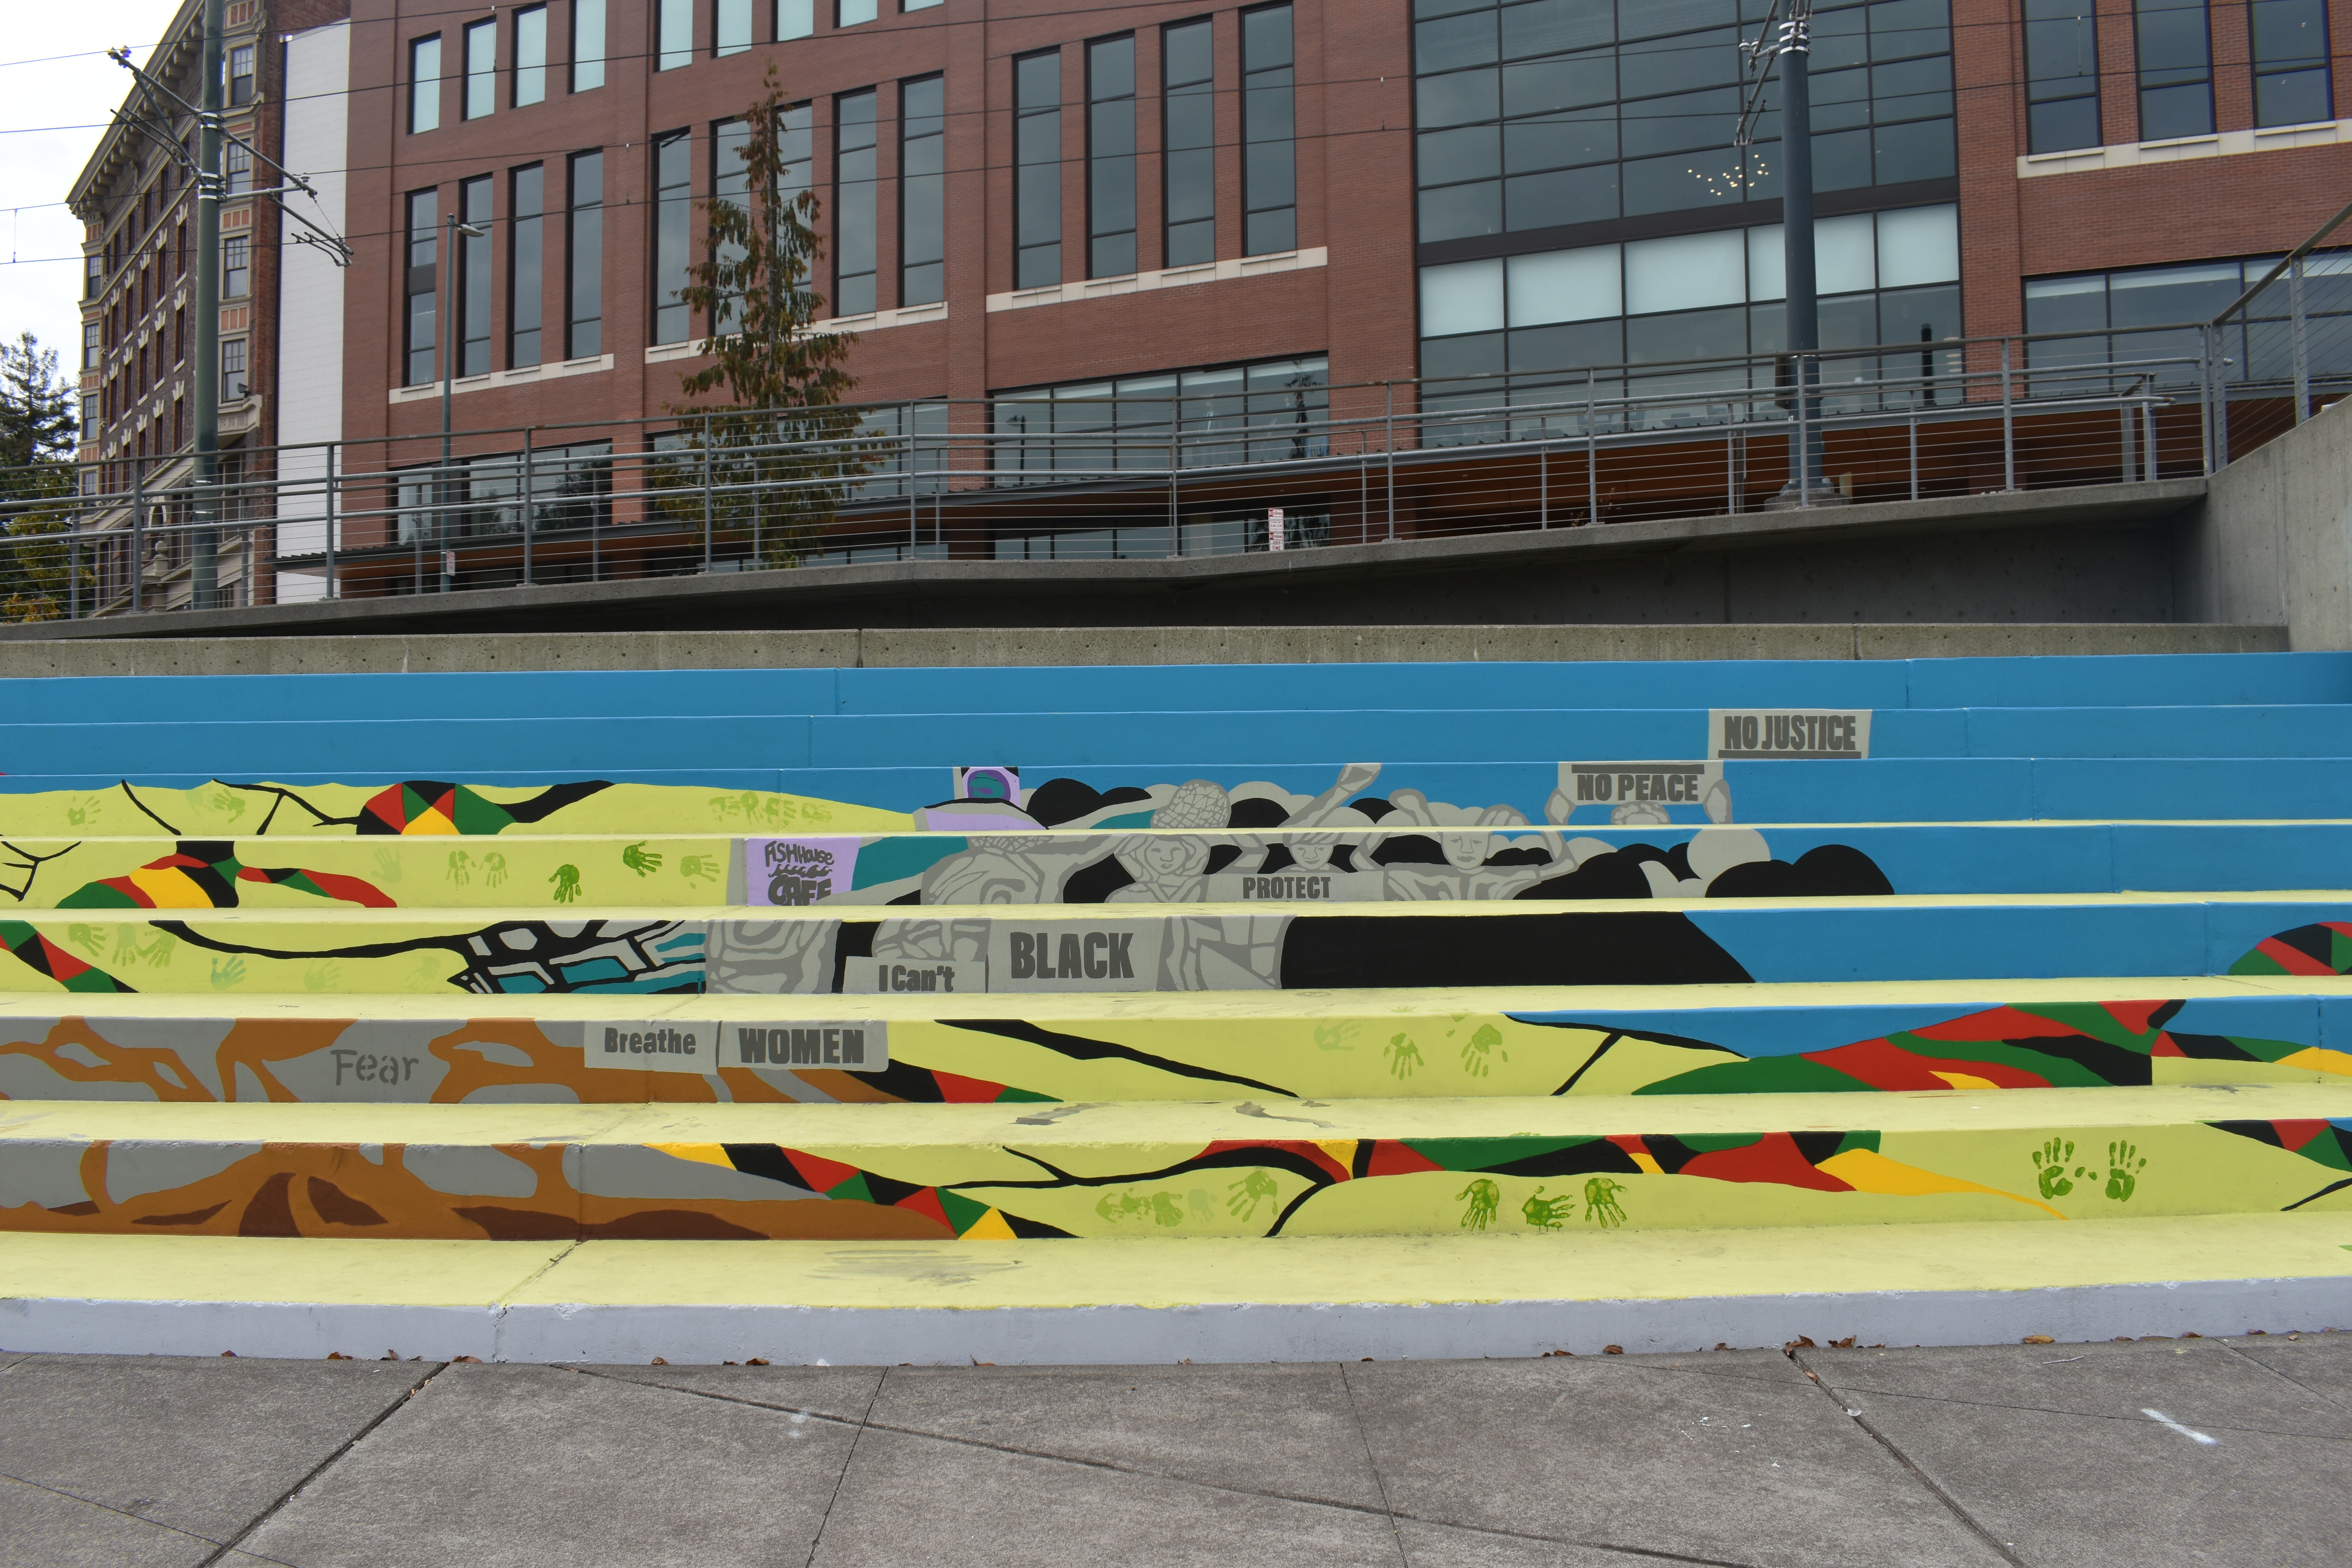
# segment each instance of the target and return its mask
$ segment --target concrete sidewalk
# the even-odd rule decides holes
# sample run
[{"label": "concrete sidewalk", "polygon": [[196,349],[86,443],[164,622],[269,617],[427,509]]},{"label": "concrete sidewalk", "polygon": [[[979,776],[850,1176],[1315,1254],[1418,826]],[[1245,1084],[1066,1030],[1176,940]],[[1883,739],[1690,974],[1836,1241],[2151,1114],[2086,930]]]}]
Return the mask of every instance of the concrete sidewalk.
[{"label": "concrete sidewalk", "polygon": [[2338,1563],[2352,1553],[2352,1333],[1937,1350],[1812,1349],[1507,1362],[1013,1369],[581,1367],[0,1355],[0,1560],[14,1568],[285,1563],[298,1568],[643,1564],[1045,1564],[1628,1568],[1659,1561],[1777,1568]]}]

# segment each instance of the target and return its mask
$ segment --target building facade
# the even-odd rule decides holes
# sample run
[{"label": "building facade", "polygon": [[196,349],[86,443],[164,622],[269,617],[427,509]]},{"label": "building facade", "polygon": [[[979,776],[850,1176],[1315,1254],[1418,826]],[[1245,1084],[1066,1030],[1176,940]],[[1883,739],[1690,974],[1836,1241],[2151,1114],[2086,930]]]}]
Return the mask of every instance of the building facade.
[{"label": "building facade", "polygon": [[[386,474],[381,501],[346,509],[339,590],[355,595],[516,582],[520,562],[486,548],[529,514],[554,531],[606,523],[595,557],[549,544],[531,580],[701,569],[693,532],[604,498],[646,485],[709,328],[678,299],[702,239],[701,200],[726,190],[745,114],[772,70],[793,102],[783,136],[793,175],[820,195],[827,327],[857,333],[850,365],[884,435],[988,438],[988,489],[1029,490],[1164,441],[1181,465],[1370,450],[1375,426],[1422,408],[1548,398],[1668,362],[1772,353],[1782,345],[1778,123],[1771,100],[1742,146],[1739,41],[1763,20],[1759,0],[1291,0],[1271,5],[1059,5],[1021,0],[557,0],[460,15],[424,0],[353,0],[336,63],[349,104],[335,154],[356,262],[339,277],[341,471]],[[2336,117],[2351,0],[1872,0],[1817,9],[1811,58],[1823,344],[1832,347],[2044,332],[2104,335],[2209,315],[2352,197],[2352,120]],[[1130,522],[1034,506],[861,549],[873,556],[1150,553],[1262,546],[1234,518],[1167,508]],[[1340,500],[1300,495],[1291,544],[1351,537]],[[437,467],[446,370],[456,468]]]},{"label": "building facade", "polygon": [[[189,532],[185,493],[194,477],[191,375],[195,280],[194,116],[135,86],[69,193],[70,207],[87,226],[79,390],[84,491],[98,498],[83,526],[102,535],[87,558],[99,611],[185,608],[196,601],[200,553],[211,554],[216,605],[274,603],[276,586],[268,503],[253,501],[244,486],[270,479],[278,437],[279,219],[265,192],[275,185],[285,105],[279,29],[310,26],[342,10],[342,0],[232,0],[226,6],[221,99],[226,111],[221,228],[219,432],[226,494],[221,529],[206,539]],[[202,0],[184,0],[142,67],[186,104],[200,104]]]}]

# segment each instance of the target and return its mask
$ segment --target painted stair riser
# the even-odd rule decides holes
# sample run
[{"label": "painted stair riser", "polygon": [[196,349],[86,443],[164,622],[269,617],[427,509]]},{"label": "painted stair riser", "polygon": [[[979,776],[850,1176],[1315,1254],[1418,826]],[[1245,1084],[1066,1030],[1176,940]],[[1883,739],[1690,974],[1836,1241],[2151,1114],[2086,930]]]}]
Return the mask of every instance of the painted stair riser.
[{"label": "painted stair riser", "polygon": [[902,1125],[887,1142],[859,1139],[845,1108],[811,1107],[740,1125],[740,1137],[715,1142],[702,1125],[638,1142],[624,1132],[435,1142],[432,1128],[400,1128],[405,1141],[116,1137],[43,1130],[59,1117],[21,1116],[0,1144],[0,1230],[68,1234],[357,1237],[387,1239],[837,1239],[1185,1238],[1864,1225],[2013,1220],[2039,1222],[2352,1209],[2352,1089],[2241,1089],[2222,1121],[2085,1114],[1995,1126],[1727,1128],[1718,1117],[1676,1131],[1672,1102],[1643,1102],[1618,1119],[1646,1132],[1480,1134],[1437,1116],[1420,1134],[1372,1135],[1348,1106],[1295,1110],[1281,1126],[1258,1116],[1187,1136],[1180,1121],[1160,1137],[1084,1132],[1082,1106],[1060,1127],[1042,1110],[1034,1133],[1003,1119],[992,1136],[944,1127],[936,1141]]},{"label": "painted stair riser", "polygon": [[1184,755],[1303,765],[1349,754],[1378,735],[1382,753],[1398,764],[1480,757],[1707,757],[1756,750],[1882,758],[2037,757],[2340,757],[2352,754],[2352,707],[2122,708],[1902,710],[1769,709],[1737,710],[1506,709],[1479,707],[1007,713],[632,715],[618,711],[585,718],[382,719],[320,712],[290,719],[0,723],[0,749],[28,773],[125,773],[150,770],[159,756],[182,768],[227,775],[420,769],[446,775],[610,767],[616,759],[656,758],[672,769],[935,767],[957,759],[1054,758],[1064,766],[1138,766]]},{"label": "painted stair riser", "polygon": [[1942,904],[1901,900],[1769,903],[1735,899],[1654,908],[1528,903],[1336,906],[1297,914],[1242,904],[1162,914],[1003,913],[967,907],[920,916],[847,921],[818,910],[776,910],[769,920],[633,912],[310,912],[305,917],[254,912],[30,911],[0,921],[1,984],[81,993],[437,994],[855,994],[952,986],[956,994],[1287,991],[1331,989],[2056,978],[2079,975],[2341,974],[2352,967],[2352,902],[2326,895],[2308,900],[2139,900]]},{"label": "painted stair riser", "polygon": [[1281,904],[1464,900],[2062,893],[2352,889],[2352,823],[1863,825],[1845,827],[1586,827],[1570,836],[1527,831],[1360,832],[1335,845],[1329,832],[1061,832],[1007,850],[985,836],[945,834],[603,837],[477,837],[15,839],[0,851],[0,895],[21,909],[302,909],[331,901],[373,908],[506,910],[535,899],[556,910],[593,894],[652,908],[701,908],[721,895],[728,903],[790,907],[990,902],[1040,905],[1126,901],[1144,893]]},{"label": "painted stair riser", "polygon": [[[2341,759],[2001,759],[1723,762],[1588,757],[1585,761],[1300,765],[1192,762],[1138,767],[1034,765],[908,769],[648,771],[638,767],[435,775],[422,769],[328,774],[231,772],[232,788],[202,773],[61,775],[20,772],[0,778],[0,837],[9,840],[159,834],[180,837],[530,834],[642,836],[692,833],[861,834],[917,830],[1033,833],[1042,828],[1264,830],[1286,825],[1342,833],[1502,830],[1532,823],[1608,826],[2217,820],[2341,818],[2352,795],[2352,762]],[[1023,807],[1007,806],[1003,783],[1017,772]]]},{"label": "painted stair riser", "polygon": [[272,1103],[965,1103],[1191,1100],[1219,1094],[1312,1100],[1902,1091],[2343,1080],[2352,1077],[2352,996],[2242,995],[2105,1002],[1524,1012],[1387,1008],[1277,1017],[1151,1017],[1126,1008],[1092,1016],[959,1017],[946,996],[939,1017],[833,1017],[803,1005],[768,1018],[738,1003],[652,998],[633,1015],[604,1018],[281,1016],[23,1016],[0,1019],[0,1097],[5,1100]]},{"label": "painted stair riser", "polygon": [[[97,710],[125,721],[177,721],[195,710],[225,718],[272,719],[299,705],[391,718],[588,717],[614,711],[710,715],[768,711],[882,714],[1014,710],[1052,691],[1055,707],[1070,710],[1252,708],[1272,701],[1297,708],[1448,707],[1461,702],[1465,668],[1457,663],[927,668],[713,669],[74,678],[0,681],[0,697],[23,721],[79,721]],[[2305,653],[1885,660],[1754,660],[1513,662],[1477,664],[1475,680],[1484,705],[1525,708],[1700,708],[1786,704],[1872,709],[2203,704],[2316,704],[2352,701],[2352,655]]]}]

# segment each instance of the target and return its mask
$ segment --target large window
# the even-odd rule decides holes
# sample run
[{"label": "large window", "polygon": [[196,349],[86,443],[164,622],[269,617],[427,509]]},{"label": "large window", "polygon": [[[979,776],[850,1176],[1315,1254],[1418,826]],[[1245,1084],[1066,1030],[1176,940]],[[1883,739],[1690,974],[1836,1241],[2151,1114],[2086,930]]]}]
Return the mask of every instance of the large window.
[{"label": "large window", "polygon": [[576,154],[570,160],[567,247],[566,359],[601,355],[603,200],[602,152]]},{"label": "large window", "polygon": [[722,57],[748,51],[751,46],[752,0],[715,0],[713,55]]},{"label": "large window", "polygon": [[[1779,196],[1779,121],[1769,97],[1757,143],[1744,153],[1733,144],[1740,111],[1740,16],[1734,0],[1622,0],[1614,8],[1587,0],[1416,0],[1415,55],[1421,239],[1427,242],[1729,205]],[[1948,0],[1879,0],[1816,10],[1811,59],[1816,188],[1831,191],[1951,176],[1956,173]]]},{"label": "large window", "polygon": [[945,152],[943,79],[934,76],[901,84],[900,207],[900,285],[898,303],[903,307],[944,300]]},{"label": "large window", "polygon": [[1020,58],[1013,62],[1015,114],[1015,289],[1031,289],[1058,284],[1061,280],[1061,172],[1060,58],[1057,51]]},{"label": "large window", "polygon": [[1162,32],[1164,267],[1172,268],[1206,264],[1215,259],[1215,180],[1213,23],[1206,19],[1167,28]]},{"label": "large window", "polygon": [[809,37],[814,32],[815,0],[775,0],[775,37],[780,41]]},{"label": "large window", "polygon": [[2039,153],[2099,146],[2103,142],[2098,89],[2096,22],[2092,0],[2024,0],[2024,32],[2029,88],[2029,152]]},{"label": "large window", "polygon": [[[716,122],[712,128],[712,197],[740,210],[748,210],[750,184],[743,158],[749,140],[749,125],[743,119],[733,119]],[[734,331],[740,323],[740,296],[729,292],[720,298],[715,319],[709,323],[709,331],[714,334]],[[730,241],[719,247],[717,259],[730,266],[740,261],[744,253],[740,246]]]},{"label": "large window", "polygon": [[1180,467],[1207,467],[1320,457],[1328,454],[1328,361],[1318,356],[1064,384],[995,395],[992,401],[997,484],[1043,483],[1118,468],[1165,469],[1172,454]]},{"label": "large window", "polygon": [[605,0],[572,0],[572,37],[571,90],[576,93],[604,87],[605,79]]},{"label": "large window", "polygon": [[692,145],[690,132],[679,130],[656,138],[653,150],[655,194],[653,275],[653,343],[663,344],[685,342],[692,336],[689,308],[680,294],[689,284],[692,197]]},{"label": "large window", "polygon": [[410,80],[409,130],[412,134],[428,132],[438,128],[440,107],[441,42],[438,35],[411,41],[409,47]]},{"label": "large window", "polygon": [[874,21],[879,14],[878,0],[837,0],[836,26],[846,27]]},{"label": "large window", "polygon": [[1135,40],[1132,35],[1091,42],[1087,46],[1088,277],[1118,277],[1137,271],[1136,123]]},{"label": "large window", "polygon": [[1242,14],[1244,254],[1259,255],[1294,250],[1297,245],[1295,127],[1295,81],[1292,8],[1285,5]]},{"label": "large window", "polygon": [[516,12],[514,19],[514,58],[513,104],[519,107],[542,102],[546,97],[548,52],[547,13],[543,4]]},{"label": "large window", "polygon": [[838,316],[861,315],[877,310],[877,93],[871,89],[836,98],[836,158],[833,247],[835,264],[835,313]]},{"label": "large window", "polygon": [[485,374],[492,369],[492,336],[493,245],[491,236],[494,181],[489,175],[461,181],[458,191],[460,218],[466,224],[482,231],[478,236],[460,234],[457,237],[458,299],[457,307],[459,347],[457,374],[468,376]]},{"label": "large window", "polygon": [[226,403],[240,401],[248,395],[247,367],[247,340],[241,338],[223,339],[219,345],[219,365],[221,380],[220,401]]},{"label": "large window", "polygon": [[223,299],[239,298],[250,292],[250,240],[248,236],[229,236],[223,240],[223,268],[220,294]]},{"label": "large window", "polygon": [[695,0],[657,0],[657,33],[656,69],[663,71],[682,68],[693,63],[693,31]]},{"label": "large window", "polygon": [[2206,0],[2135,0],[2141,141],[2155,141],[2209,134],[2214,130],[2210,26]]},{"label": "large window", "polygon": [[498,25],[494,18],[467,25],[463,31],[464,66],[462,119],[473,120],[489,116],[494,110],[496,95]]},{"label": "large window", "polygon": [[436,322],[436,255],[438,220],[436,191],[427,190],[409,194],[405,203],[407,241],[404,271],[404,384],[425,384],[435,379]]},{"label": "large window", "polygon": [[[1616,395],[1625,374],[1617,367],[1775,354],[1786,347],[1782,227],[1772,225],[1427,267],[1420,274],[1423,405],[1443,409],[1570,402],[1581,396],[1592,371],[1603,395]],[[1960,335],[1957,207],[1941,205],[1826,218],[1816,222],[1821,344],[1826,350],[1911,342],[1934,343]],[[1769,384],[1776,371],[1768,359],[1753,365],[1688,372],[1712,388]],[[1902,383],[1916,379],[1927,354],[1945,360],[1948,350],[1891,355],[1880,374]],[[1660,375],[1643,375],[1643,390],[1673,389]],[[1834,381],[1866,374],[1842,361]],[[1488,438],[1492,429],[1465,426],[1461,438]]]},{"label": "large window", "polygon": [[2255,74],[2256,123],[2262,126],[2297,124],[2333,119],[2326,15],[2323,0],[2252,0],[2251,6],[2252,52]]},{"label": "large window", "polygon": [[536,164],[511,172],[509,209],[509,347],[508,364],[512,368],[532,367],[541,363],[541,325],[543,307],[544,210],[544,166]]},{"label": "large window", "polygon": [[786,108],[780,119],[779,153],[782,168],[779,181],[781,196],[789,200],[813,188],[814,166],[814,104],[803,103]]},{"label": "large window", "polygon": [[[2128,367],[2112,379],[2127,383],[2145,374],[2162,385],[2196,385],[2200,380],[2204,337],[2201,326],[2266,276],[2281,258],[2274,255],[2025,280],[2026,331],[2080,335],[2031,343],[2028,362],[2040,373],[2074,365],[2121,363]],[[2352,249],[2312,252],[2305,261],[2307,369],[2314,381],[2329,380],[2340,387],[2352,374]],[[2223,331],[2220,352],[2229,363],[2222,373],[2231,381],[2284,386],[2294,375],[2289,289],[2283,279]],[[2033,390],[2046,395],[2087,390],[2082,378],[2037,374]],[[2102,374],[2095,390],[2106,392],[2110,377]]]},{"label": "large window", "polygon": [[246,106],[253,102],[255,92],[255,47],[247,43],[228,48],[226,60],[226,97],[228,107],[235,108]]}]

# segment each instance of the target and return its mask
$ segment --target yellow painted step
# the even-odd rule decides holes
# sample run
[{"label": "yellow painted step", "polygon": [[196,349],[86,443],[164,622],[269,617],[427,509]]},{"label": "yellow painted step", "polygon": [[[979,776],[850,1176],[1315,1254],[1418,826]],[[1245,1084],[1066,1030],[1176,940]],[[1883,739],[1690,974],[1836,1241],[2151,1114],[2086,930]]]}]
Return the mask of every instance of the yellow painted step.
[{"label": "yellow painted step", "polygon": [[776,1243],[754,1248],[711,1241],[476,1242],[0,1236],[0,1350],[632,1363],[1096,1363],[1584,1354],[1778,1346],[1799,1338],[1906,1345],[2275,1331],[2352,1325],[2352,1215],[2305,1214],[2134,1220],[2060,1227],[1957,1223],[1886,1226],[1202,1241],[1150,1247],[1109,1241]]}]

